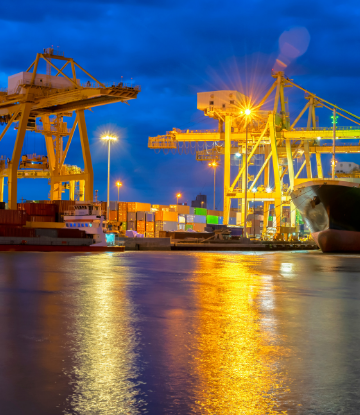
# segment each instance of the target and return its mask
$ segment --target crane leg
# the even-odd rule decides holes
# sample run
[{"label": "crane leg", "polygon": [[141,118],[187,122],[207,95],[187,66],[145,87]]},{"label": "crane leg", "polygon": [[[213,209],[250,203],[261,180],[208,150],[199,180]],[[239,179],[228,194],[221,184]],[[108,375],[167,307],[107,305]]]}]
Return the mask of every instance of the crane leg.
[{"label": "crane leg", "polygon": [[94,176],[91,158],[90,148],[89,143],[84,113],[84,110],[78,110],[76,111],[78,118],[78,123],[81,143],[84,162],[84,168],[86,176],[85,185],[85,201],[93,201],[93,190]]},{"label": "crane leg", "polygon": [[9,209],[17,209],[17,173],[18,169],[23,145],[27,126],[29,116],[31,108],[32,103],[25,103],[22,108],[18,131],[14,147],[12,158],[9,166],[8,181],[8,205]]},{"label": "crane leg", "polygon": [[231,184],[230,181],[230,172],[231,150],[231,133],[232,117],[227,115],[225,117],[225,135],[224,146],[225,144],[224,151],[224,190],[223,213],[223,224],[228,226],[229,221],[229,217],[231,202],[231,198],[227,196]]}]

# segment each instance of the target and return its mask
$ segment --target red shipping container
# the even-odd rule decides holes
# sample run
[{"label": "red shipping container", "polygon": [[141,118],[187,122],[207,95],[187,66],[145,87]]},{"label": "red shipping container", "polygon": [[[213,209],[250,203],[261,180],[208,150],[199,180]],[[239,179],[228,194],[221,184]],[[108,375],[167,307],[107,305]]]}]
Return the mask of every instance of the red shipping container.
[{"label": "red shipping container", "polygon": [[58,207],[56,204],[34,203],[19,203],[17,206],[19,211],[20,210],[25,210],[28,215],[35,216],[33,215],[42,216],[54,216],[58,211]]},{"label": "red shipping container", "polygon": [[58,212],[58,213],[63,214],[65,211],[72,210],[72,206],[76,205],[75,204],[75,201],[71,200],[54,200],[52,201],[49,200],[45,201],[40,201],[41,203],[46,204],[53,204],[57,206]]},{"label": "red shipping container", "polygon": [[29,228],[25,228],[21,226],[0,226],[0,236],[5,237],[35,237],[35,229]]},{"label": "red shipping container", "polygon": [[0,209],[0,225],[25,225],[27,220],[28,220],[28,216],[26,212],[21,210],[10,210]]}]

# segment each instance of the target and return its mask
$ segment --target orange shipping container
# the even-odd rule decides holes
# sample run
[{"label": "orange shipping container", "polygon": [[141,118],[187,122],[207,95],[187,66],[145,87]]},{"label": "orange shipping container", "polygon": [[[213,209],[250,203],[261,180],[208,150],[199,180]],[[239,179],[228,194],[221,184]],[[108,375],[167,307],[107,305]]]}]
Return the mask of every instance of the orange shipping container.
[{"label": "orange shipping container", "polygon": [[128,212],[135,212],[150,211],[151,207],[151,204],[147,203],[129,202],[128,205]]},{"label": "orange shipping container", "polygon": [[126,202],[118,202],[118,211],[121,212],[127,212],[127,207],[128,203]]},{"label": "orange shipping container", "polygon": [[193,226],[193,230],[197,231],[198,232],[203,232],[205,230],[206,224],[196,223],[194,223]]},{"label": "orange shipping container", "polygon": [[118,221],[121,222],[126,222],[127,220],[127,212],[125,211],[120,212],[119,210],[118,215]]},{"label": "orange shipping container", "polygon": [[139,221],[135,222],[137,223],[137,232],[141,233],[145,233],[145,221]]},{"label": "orange shipping container", "polygon": [[154,222],[146,222],[146,232],[154,232]]},{"label": "orange shipping container", "polygon": [[170,208],[177,212],[177,213],[182,214],[190,214],[190,206],[180,205],[170,205]]},{"label": "orange shipping container", "polygon": [[109,214],[109,219],[112,221],[118,221],[118,212],[116,211],[110,211]]},{"label": "orange shipping container", "polygon": [[213,210],[209,210],[208,208],[207,213],[208,215],[217,216],[223,216],[223,211]]},{"label": "orange shipping container", "polygon": [[177,222],[178,220],[178,213],[176,212],[172,212],[160,211],[155,213],[155,221],[162,221]]},{"label": "orange shipping container", "polygon": [[155,236],[154,232],[146,232],[145,235],[145,237],[149,237],[154,238]]}]

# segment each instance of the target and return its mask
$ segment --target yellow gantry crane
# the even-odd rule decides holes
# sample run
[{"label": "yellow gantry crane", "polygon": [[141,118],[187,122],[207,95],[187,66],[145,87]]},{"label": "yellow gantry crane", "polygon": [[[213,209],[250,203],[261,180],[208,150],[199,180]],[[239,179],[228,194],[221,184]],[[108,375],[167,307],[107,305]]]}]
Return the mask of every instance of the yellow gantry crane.
[{"label": "yellow gantry crane", "polygon": [[[267,223],[270,204],[274,204],[278,233],[280,229],[283,206],[291,205],[291,227],[295,226],[296,211],[289,196],[294,185],[312,177],[311,155],[315,154],[318,178],[324,178],[321,154],[333,153],[333,144],[323,145],[321,140],[332,140],[334,135],[333,128],[322,128],[317,125],[316,108],[325,107],[357,125],[353,127],[336,127],[336,153],[360,153],[360,145],[350,145],[343,140],[351,139],[360,140],[360,118],[304,89],[285,76],[283,72],[272,73],[274,82],[263,98],[258,102],[236,91],[227,90],[198,93],[198,101],[197,108],[207,116],[217,120],[219,127],[215,130],[179,130],[175,128],[164,135],[148,138],[148,148],[178,151],[184,146],[190,146],[205,142],[205,149],[196,152],[198,160],[218,160],[220,156],[224,156],[224,199],[223,206],[224,224],[228,224],[231,199],[241,199],[242,211],[242,223],[244,225],[248,202],[253,200],[253,189],[264,172],[264,186],[260,186],[256,196],[256,201],[264,201],[264,223]],[[286,87],[295,87],[305,92],[306,105],[291,124],[284,92]],[[252,183],[248,185],[247,166],[255,154],[264,154],[264,162],[259,168],[255,176],[250,178]],[[230,171],[231,157],[235,154],[242,156],[243,163],[235,178],[231,179]],[[307,128],[296,128],[297,123],[307,111]],[[296,172],[294,165],[294,159],[305,156],[305,160]],[[297,178],[306,166],[307,179]],[[270,188],[270,171],[272,165],[274,187]],[[284,176],[288,175],[289,185],[284,184]],[[265,105],[271,105],[272,110],[263,110]],[[206,143],[210,143],[210,149],[206,149]]]},{"label": "yellow gantry crane", "polygon": [[[52,48],[46,48],[42,53],[38,53],[34,61],[27,70],[9,77],[7,90],[0,90],[0,122],[7,124],[0,136],[0,142],[12,124],[16,122],[17,134],[11,160],[0,160],[0,197],[3,201],[4,177],[8,177],[8,205],[10,209],[17,209],[17,179],[25,177],[48,177],[51,185],[50,200],[61,199],[62,185],[65,181],[70,183],[70,196],[74,197],[76,184],[79,183],[80,192],[85,200],[93,200],[93,185],[94,177],[84,111],[93,107],[119,102],[126,102],[137,97],[141,87],[130,84],[120,83],[104,84],[96,79],[72,59],[57,51]],[[22,164],[19,166],[26,130],[30,130],[43,134],[45,138],[47,155],[38,162],[23,156]],[[84,164],[84,170],[64,164],[75,130],[78,125]],[[76,69],[81,70],[88,78],[87,83],[81,83],[76,74]],[[70,129],[63,118],[72,116],[74,111],[77,118]],[[40,61],[46,62],[46,74],[42,74],[37,71]],[[69,64],[71,68],[71,75],[67,76],[64,70]],[[53,63],[58,60],[62,64],[60,68]],[[45,165],[38,170],[21,170],[32,167],[37,169]],[[51,68],[55,69],[55,75],[51,75]],[[68,138],[64,149],[64,137]]]}]

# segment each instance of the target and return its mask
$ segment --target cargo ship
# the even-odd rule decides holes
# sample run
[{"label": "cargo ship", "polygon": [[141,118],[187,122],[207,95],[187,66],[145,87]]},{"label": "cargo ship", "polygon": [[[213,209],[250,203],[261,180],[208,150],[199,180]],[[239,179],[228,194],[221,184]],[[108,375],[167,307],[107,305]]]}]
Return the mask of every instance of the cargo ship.
[{"label": "cargo ship", "polygon": [[101,213],[101,205],[97,203],[74,202],[71,210],[63,212],[63,222],[55,222],[58,208],[57,204],[35,203],[18,204],[18,210],[10,210],[0,209],[0,251],[35,251],[102,252],[110,251],[115,252],[124,252],[125,246],[115,246],[115,233],[108,229],[108,222]]},{"label": "cargo ship", "polygon": [[322,252],[360,252],[360,216],[358,208],[360,205],[360,178],[343,177],[345,178],[325,179],[314,179],[303,182],[295,186],[291,194],[292,201],[301,214],[305,223],[309,227],[312,237]]}]

